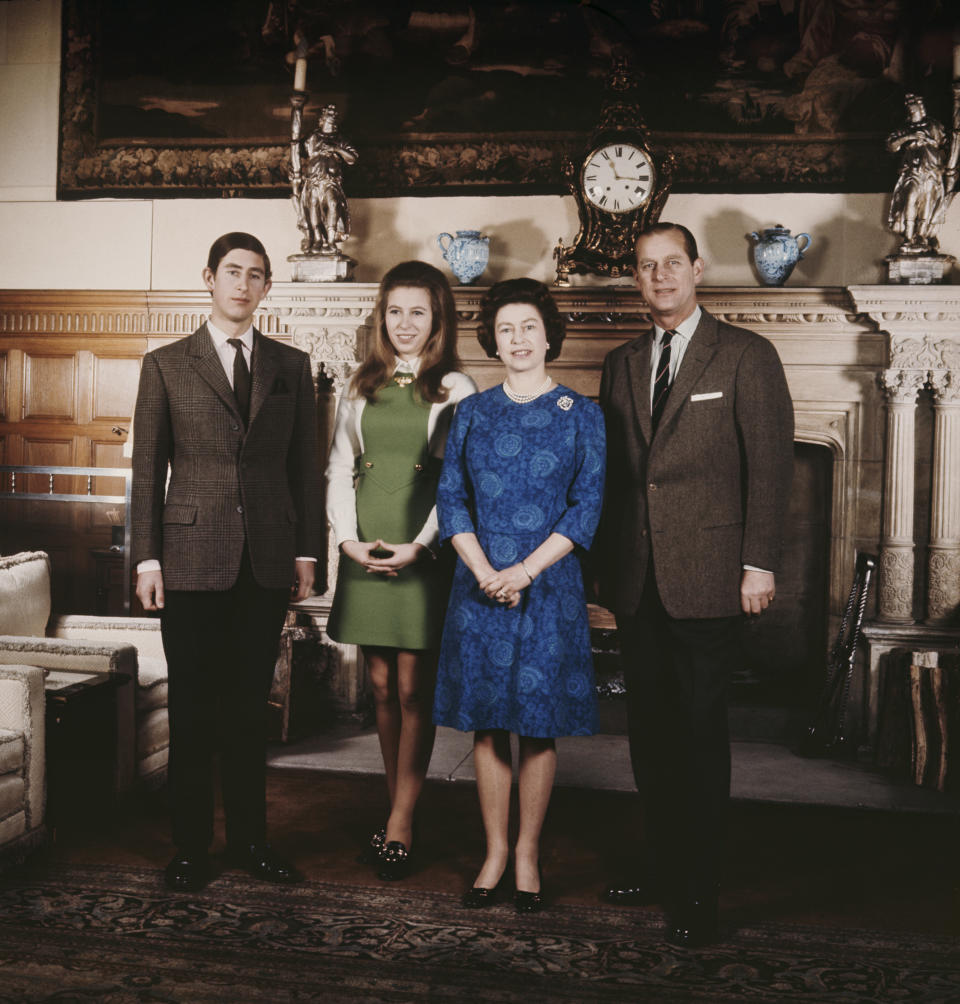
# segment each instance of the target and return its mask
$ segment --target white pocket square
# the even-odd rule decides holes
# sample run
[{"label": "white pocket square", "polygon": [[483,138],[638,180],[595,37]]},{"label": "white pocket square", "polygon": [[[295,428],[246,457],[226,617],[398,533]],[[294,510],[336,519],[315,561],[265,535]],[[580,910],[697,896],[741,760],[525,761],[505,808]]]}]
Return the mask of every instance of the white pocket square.
[{"label": "white pocket square", "polygon": [[708,393],[694,394],[690,396],[690,401],[693,402],[716,399],[723,397],[723,391],[717,391]]}]

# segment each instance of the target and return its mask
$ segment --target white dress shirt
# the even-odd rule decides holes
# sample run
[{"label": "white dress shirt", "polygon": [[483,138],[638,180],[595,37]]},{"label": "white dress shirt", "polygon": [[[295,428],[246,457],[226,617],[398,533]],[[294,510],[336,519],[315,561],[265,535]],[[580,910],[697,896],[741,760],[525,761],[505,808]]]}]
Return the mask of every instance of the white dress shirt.
[{"label": "white dress shirt", "polygon": [[[694,312],[673,330],[676,332],[671,341],[671,354],[669,370],[669,382],[672,386],[688,345],[700,321],[702,311],[700,307],[696,306]],[[665,329],[654,324],[654,345],[651,354],[651,375],[650,402],[652,411],[653,397]]]},{"label": "white dress shirt", "polygon": [[[233,373],[236,348],[228,343],[229,335],[218,328],[208,318],[206,325],[230,385],[233,390]],[[252,325],[239,337],[242,344],[242,349],[248,369],[252,371],[253,329]]]}]

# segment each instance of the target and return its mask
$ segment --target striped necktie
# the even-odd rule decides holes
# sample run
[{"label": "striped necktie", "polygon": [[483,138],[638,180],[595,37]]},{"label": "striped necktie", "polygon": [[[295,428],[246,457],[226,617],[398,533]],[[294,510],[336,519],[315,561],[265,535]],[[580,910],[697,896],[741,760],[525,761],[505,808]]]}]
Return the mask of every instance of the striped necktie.
[{"label": "striped necktie", "polygon": [[676,332],[672,330],[666,330],[662,338],[662,346],[659,358],[654,386],[651,418],[653,431],[656,431],[669,394],[670,384],[671,341]]}]

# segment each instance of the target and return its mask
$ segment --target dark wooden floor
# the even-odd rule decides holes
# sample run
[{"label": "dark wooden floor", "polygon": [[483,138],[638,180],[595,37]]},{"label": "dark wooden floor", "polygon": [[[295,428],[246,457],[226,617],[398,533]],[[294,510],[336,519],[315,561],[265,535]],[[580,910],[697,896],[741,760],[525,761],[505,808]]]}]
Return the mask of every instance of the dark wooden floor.
[{"label": "dark wooden floor", "polygon": [[[737,926],[767,921],[960,935],[960,825],[950,816],[778,806],[767,804],[738,804],[733,807],[728,871],[721,901],[726,924]],[[295,860],[309,880],[365,884],[379,883],[371,869],[355,861],[360,845],[384,819],[385,791],[382,776],[273,769],[269,777],[271,838],[276,847]],[[545,891],[550,902],[595,904],[607,880],[627,867],[641,820],[635,798],[623,793],[559,788],[554,793],[542,846]],[[53,860],[110,863],[161,869],[171,855],[164,792],[132,798],[111,813],[85,813],[58,828],[56,843],[43,853]],[[458,893],[471,884],[482,857],[482,835],[473,783],[429,782],[421,803],[417,870],[405,880],[410,886]],[[221,824],[215,851],[223,845]]]}]

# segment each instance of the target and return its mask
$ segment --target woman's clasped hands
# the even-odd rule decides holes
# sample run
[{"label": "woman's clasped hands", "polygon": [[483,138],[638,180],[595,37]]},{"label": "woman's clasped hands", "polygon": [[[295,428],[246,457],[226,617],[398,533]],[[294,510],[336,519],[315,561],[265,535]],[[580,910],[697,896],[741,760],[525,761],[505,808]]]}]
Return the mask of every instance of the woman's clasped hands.
[{"label": "woman's clasped hands", "polygon": [[417,543],[392,544],[379,539],[373,542],[345,541],[341,544],[342,552],[365,569],[367,573],[383,575],[385,577],[396,577],[400,570],[417,562],[427,549],[424,545]]},{"label": "woman's clasped hands", "polygon": [[478,579],[478,585],[488,598],[512,608],[519,604],[522,590],[531,584],[532,580],[525,571],[520,562],[501,570],[493,570]]}]

